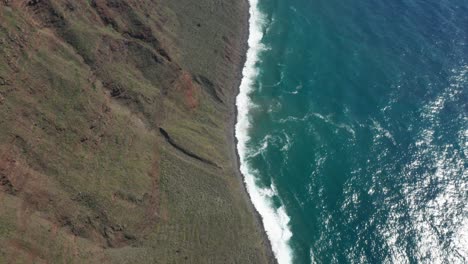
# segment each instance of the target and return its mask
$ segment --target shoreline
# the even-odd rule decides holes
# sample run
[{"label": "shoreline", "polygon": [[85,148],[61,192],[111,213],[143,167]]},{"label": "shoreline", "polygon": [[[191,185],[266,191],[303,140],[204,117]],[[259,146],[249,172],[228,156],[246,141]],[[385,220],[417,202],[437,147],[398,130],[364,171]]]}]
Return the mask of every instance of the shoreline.
[{"label": "shoreline", "polygon": [[236,127],[238,114],[237,103],[236,105],[237,97],[240,92],[240,87],[243,77],[243,71],[247,58],[247,54],[249,47],[248,43],[250,23],[250,14],[249,12],[250,4],[248,0],[244,0],[245,6],[245,15],[242,19],[242,32],[239,38],[241,38],[239,42],[240,44],[241,58],[239,63],[236,68],[234,88],[233,93],[229,99],[229,108],[230,106],[228,125],[228,142],[230,147],[231,157],[234,167],[234,171],[239,181],[240,179],[242,186],[242,196],[246,199],[249,209],[253,215],[255,220],[255,224],[260,231],[265,249],[266,256],[268,263],[278,264],[278,262],[273,252],[272,246],[265,229],[262,218],[260,214],[255,207],[249,193],[248,192],[244,177],[240,169],[240,159],[237,147],[238,141],[236,137]]}]

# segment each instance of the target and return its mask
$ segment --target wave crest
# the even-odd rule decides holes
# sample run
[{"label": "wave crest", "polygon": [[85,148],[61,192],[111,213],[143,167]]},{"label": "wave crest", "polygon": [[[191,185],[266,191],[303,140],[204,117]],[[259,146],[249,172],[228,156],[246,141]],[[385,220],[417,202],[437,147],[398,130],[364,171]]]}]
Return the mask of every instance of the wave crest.
[{"label": "wave crest", "polygon": [[273,205],[272,198],[278,195],[273,183],[269,188],[260,188],[256,183],[256,172],[248,163],[249,150],[246,143],[250,140],[248,132],[251,125],[249,117],[249,113],[254,105],[250,99],[249,94],[254,88],[255,81],[258,75],[258,71],[257,64],[259,60],[259,54],[265,50],[265,46],[261,43],[263,36],[263,30],[266,26],[264,16],[258,8],[258,0],[249,0],[250,6],[249,33],[247,58],[242,72],[243,76],[236,101],[237,111],[237,121],[235,131],[237,142],[237,149],[240,159],[240,170],[243,175],[247,190],[256,209],[261,216],[265,230],[270,241],[274,255],[280,264],[287,263],[292,263],[292,251],[289,242],[292,235],[288,225],[290,220],[283,205],[277,208]]}]

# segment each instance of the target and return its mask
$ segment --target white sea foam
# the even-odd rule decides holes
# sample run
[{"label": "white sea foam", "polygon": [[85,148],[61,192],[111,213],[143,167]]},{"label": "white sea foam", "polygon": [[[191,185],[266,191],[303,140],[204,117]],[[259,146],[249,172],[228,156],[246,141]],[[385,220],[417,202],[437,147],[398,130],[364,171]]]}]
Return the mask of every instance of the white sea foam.
[{"label": "white sea foam", "polygon": [[293,141],[289,135],[288,137],[288,134],[283,130],[284,139],[283,141],[283,145],[281,149],[283,152],[287,153],[291,147],[293,143]]},{"label": "white sea foam", "polygon": [[237,121],[235,129],[238,142],[237,147],[240,159],[240,170],[243,175],[246,186],[252,202],[262,218],[263,224],[271,244],[275,256],[280,264],[287,263],[292,263],[292,251],[289,242],[292,235],[288,225],[290,220],[283,206],[276,209],[272,202],[272,198],[278,195],[273,183],[269,188],[260,188],[256,183],[256,171],[248,164],[247,159],[251,151],[247,146],[249,139],[248,131],[251,125],[249,118],[249,112],[253,105],[248,95],[254,87],[256,78],[258,74],[257,64],[259,54],[266,49],[261,42],[265,25],[265,20],[263,15],[258,8],[258,0],[249,0],[250,4],[250,10],[249,33],[247,59],[243,71],[243,78],[240,86],[240,90],[236,102],[238,112]]},{"label": "white sea foam", "polygon": [[382,127],[382,126],[380,123],[373,119],[371,119],[371,120],[373,124],[373,129],[374,129],[378,132],[376,136],[376,139],[380,139],[381,137],[385,137],[392,142],[392,144],[396,146],[397,145],[396,141],[390,131]]},{"label": "white sea foam", "polygon": [[328,124],[329,124],[340,129],[344,129],[346,131],[350,134],[351,134],[355,140],[356,134],[354,130],[350,125],[343,123],[335,123],[330,117],[326,117],[320,114],[321,113],[317,113],[311,112],[313,113],[309,113],[308,116],[312,116],[317,118]]}]

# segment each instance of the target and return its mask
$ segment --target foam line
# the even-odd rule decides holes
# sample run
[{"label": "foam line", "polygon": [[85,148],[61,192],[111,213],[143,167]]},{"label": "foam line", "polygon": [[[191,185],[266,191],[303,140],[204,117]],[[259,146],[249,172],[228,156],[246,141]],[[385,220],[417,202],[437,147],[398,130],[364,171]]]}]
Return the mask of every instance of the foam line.
[{"label": "foam line", "polygon": [[256,65],[259,60],[259,55],[265,48],[261,41],[263,37],[263,29],[265,26],[265,20],[263,15],[258,8],[258,0],[249,0],[250,6],[249,33],[247,58],[242,72],[243,76],[239,90],[239,94],[236,99],[237,113],[237,122],[235,128],[235,132],[237,140],[237,149],[240,159],[240,170],[243,175],[247,190],[256,209],[261,216],[265,230],[270,241],[273,252],[279,264],[287,264],[292,263],[292,251],[289,242],[292,235],[288,225],[290,219],[283,206],[276,208],[272,202],[272,197],[278,195],[273,184],[268,188],[260,188],[255,182],[255,170],[251,168],[247,161],[250,152],[255,150],[249,150],[247,146],[249,139],[249,129],[251,125],[249,118],[249,112],[253,105],[248,94],[254,89],[255,81],[258,75],[258,70]]}]

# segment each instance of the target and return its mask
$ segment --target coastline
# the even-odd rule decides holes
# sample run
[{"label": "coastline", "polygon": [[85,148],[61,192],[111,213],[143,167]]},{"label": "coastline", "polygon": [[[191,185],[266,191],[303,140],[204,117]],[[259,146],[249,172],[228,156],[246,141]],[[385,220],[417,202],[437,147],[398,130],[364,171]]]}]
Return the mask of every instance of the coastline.
[{"label": "coastline", "polygon": [[[185,0],[160,3],[144,0],[111,5],[103,1],[92,4],[56,0],[53,5],[45,1],[35,1],[29,5],[15,5],[1,10],[0,14],[8,18],[1,21],[0,37],[9,48],[2,51],[5,67],[0,70],[0,82],[9,92],[0,95],[0,107],[4,107],[0,150],[4,184],[0,194],[5,201],[1,206],[0,226],[12,227],[5,231],[5,239],[0,239],[0,263],[37,254],[45,262],[56,262],[63,258],[78,262],[145,263],[277,263],[271,245],[263,226],[264,222],[255,207],[256,198],[250,199],[249,184],[241,173],[243,157],[242,147],[237,151],[236,120],[244,118],[243,107],[236,107],[248,55],[251,21],[249,16],[252,0],[214,4],[209,0],[195,1]],[[18,257],[16,244],[28,246]],[[28,60],[14,60],[23,53],[31,55]],[[25,113],[21,118],[10,118],[11,113]],[[29,209],[20,216],[15,212],[25,206]],[[41,88],[33,94],[23,86]],[[18,74],[17,82],[7,76]],[[33,34],[45,26],[47,31]]]},{"label": "coastline", "polygon": [[244,0],[245,15],[242,19],[242,30],[239,41],[240,45],[241,58],[236,68],[236,76],[232,94],[229,99],[229,105],[228,136],[229,148],[230,146],[231,159],[234,165],[234,169],[237,179],[242,183],[242,195],[246,201],[250,210],[253,215],[255,220],[255,224],[260,232],[262,237],[262,242],[265,249],[266,256],[268,263],[277,264],[278,262],[273,252],[271,244],[267,234],[260,214],[255,207],[253,203],[250,195],[248,192],[244,177],[240,169],[240,159],[237,147],[238,141],[236,137],[236,127],[238,112],[236,101],[240,91],[240,87],[243,77],[243,69],[247,58],[249,31],[249,23],[250,15],[249,10],[250,4],[248,0]]}]

